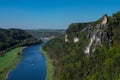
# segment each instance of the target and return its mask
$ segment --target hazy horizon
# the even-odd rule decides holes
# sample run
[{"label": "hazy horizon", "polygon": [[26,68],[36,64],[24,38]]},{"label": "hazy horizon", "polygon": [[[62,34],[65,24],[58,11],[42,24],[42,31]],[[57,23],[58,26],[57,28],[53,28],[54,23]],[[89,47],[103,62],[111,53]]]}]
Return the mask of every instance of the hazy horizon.
[{"label": "hazy horizon", "polygon": [[120,9],[119,5],[120,1],[108,0],[104,1],[104,0],[99,1],[97,0],[60,0],[50,0],[52,1],[46,0],[1,0],[0,3],[0,28],[4,28],[6,29],[11,28],[28,29],[67,29],[69,24],[79,22],[89,22],[97,20],[103,16],[105,14],[111,15],[116,12],[120,10]]}]

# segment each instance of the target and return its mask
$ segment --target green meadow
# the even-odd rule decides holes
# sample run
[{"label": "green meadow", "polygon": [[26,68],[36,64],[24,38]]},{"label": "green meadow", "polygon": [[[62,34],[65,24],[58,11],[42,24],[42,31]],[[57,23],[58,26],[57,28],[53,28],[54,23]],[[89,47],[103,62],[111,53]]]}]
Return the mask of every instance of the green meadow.
[{"label": "green meadow", "polygon": [[13,49],[5,53],[4,56],[0,56],[0,80],[4,80],[7,76],[9,71],[13,69],[13,67],[14,69],[16,65],[20,59],[20,54],[18,53],[21,53],[22,49],[22,47],[18,47],[18,48]]},{"label": "green meadow", "polygon": [[47,73],[46,80],[54,80],[53,74],[54,76],[54,71],[53,60],[49,58],[49,57],[48,53],[41,48],[40,49],[45,57],[46,59],[46,61],[47,65],[46,63],[47,67]]}]

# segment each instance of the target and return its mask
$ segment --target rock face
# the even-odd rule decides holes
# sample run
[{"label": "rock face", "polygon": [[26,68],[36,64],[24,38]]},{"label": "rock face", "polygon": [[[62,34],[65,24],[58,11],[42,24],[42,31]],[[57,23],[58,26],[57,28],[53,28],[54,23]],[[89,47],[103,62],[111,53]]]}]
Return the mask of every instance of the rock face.
[{"label": "rock face", "polygon": [[107,22],[107,16],[105,15],[104,14],[103,19],[101,24],[105,25]]},{"label": "rock face", "polygon": [[66,33],[65,38],[65,42],[69,42],[68,35]]},{"label": "rock face", "polygon": [[[101,46],[105,41],[107,41],[108,39],[109,41],[109,47],[111,47],[113,43],[113,40],[110,40],[109,39],[113,36],[111,34],[113,33],[109,33],[105,31],[108,27],[107,20],[107,16],[104,16],[102,21],[101,24],[98,24],[94,27],[90,27],[87,29],[86,29],[88,33],[88,34],[87,38],[90,39],[90,40],[84,51],[85,53],[89,55],[91,52],[94,52],[97,46]],[[90,29],[91,28],[93,29]]]},{"label": "rock face", "polygon": [[[88,27],[83,28],[79,30],[77,29],[79,29],[77,26],[77,28],[74,26],[70,27],[70,28],[65,36],[65,42],[69,42],[74,41],[72,42],[76,43],[80,41],[80,38],[78,37],[80,34],[80,32],[84,32],[87,33],[88,44],[86,46],[84,50],[85,53],[89,55],[90,53],[95,51],[97,46],[102,46],[102,44],[104,44],[107,40],[108,42],[107,43],[109,46],[110,48],[112,46],[113,42],[112,38],[111,40],[112,34],[112,32],[108,32],[106,31],[109,27],[108,23],[108,19],[107,15],[104,15],[101,22],[98,23],[94,25],[90,25],[93,23],[89,23],[89,25],[87,24]],[[114,21],[116,21],[116,18],[114,18]],[[71,33],[72,31],[72,35]],[[68,37],[69,35],[69,39]]]},{"label": "rock face", "polygon": [[89,55],[90,51],[90,49],[92,45],[96,38],[95,37],[95,33],[90,39],[90,41],[88,45],[84,51],[85,53]]},{"label": "rock face", "polygon": [[75,42],[73,43],[77,43],[79,40],[79,38],[78,37],[74,37],[73,41]]}]

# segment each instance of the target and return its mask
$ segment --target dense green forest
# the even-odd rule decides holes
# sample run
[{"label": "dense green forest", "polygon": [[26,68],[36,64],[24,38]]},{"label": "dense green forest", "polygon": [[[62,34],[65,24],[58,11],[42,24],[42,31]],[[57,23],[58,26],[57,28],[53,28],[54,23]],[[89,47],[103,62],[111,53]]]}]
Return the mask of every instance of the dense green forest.
[{"label": "dense green forest", "polygon": [[41,40],[39,41],[30,34],[23,30],[19,29],[0,29],[0,54],[6,53],[4,52],[7,51],[13,48],[21,46],[24,46],[36,43],[43,42]]},{"label": "dense green forest", "polygon": [[[66,32],[68,40],[66,43],[65,40],[64,36],[57,38],[51,40],[46,43],[42,48],[49,53],[50,59],[51,57],[54,61],[53,65],[55,65],[55,69],[53,77],[56,79],[54,80],[120,80],[120,12],[117,12],[111,16],[107,16],[107,24],[101,24],[103,17],[96,21],[87,23],[72,23],[69,27]],[[89,54],[87,54],[85,53],[86,47],[89,43],[92,43],[92,45],[90,45],[90,50]],[[77,36],[78,39],[79,37],[79,41],[75,43],[73,38]],[[94,41],[91,40],[94,39]],[[95,38],[94,36],[95,33]]]}]

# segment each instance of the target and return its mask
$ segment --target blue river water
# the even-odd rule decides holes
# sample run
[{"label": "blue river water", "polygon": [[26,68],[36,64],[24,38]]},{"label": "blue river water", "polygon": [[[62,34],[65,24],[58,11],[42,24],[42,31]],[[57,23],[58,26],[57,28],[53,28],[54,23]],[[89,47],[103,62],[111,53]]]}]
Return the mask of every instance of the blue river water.
[{"label": "blue river water", "polygon": [[45,80],[46,76],[46,60],[44,56],[42,54],[40,50],[40,47],[43,45],[41,44],[37,45],[35,45],[27,47],[28,48],[23,49],[22,53],[22,57],[21,61],[17,64],[16,68],[13,70],[8,74],[8,78],[5,80]]}]

